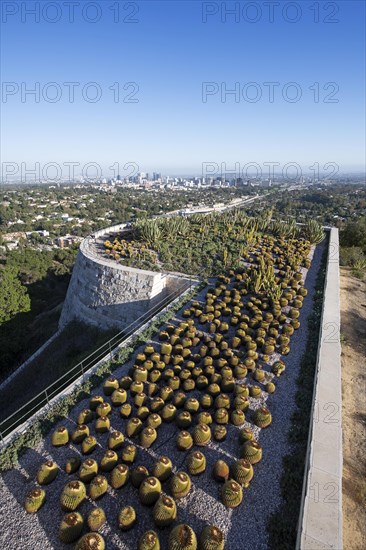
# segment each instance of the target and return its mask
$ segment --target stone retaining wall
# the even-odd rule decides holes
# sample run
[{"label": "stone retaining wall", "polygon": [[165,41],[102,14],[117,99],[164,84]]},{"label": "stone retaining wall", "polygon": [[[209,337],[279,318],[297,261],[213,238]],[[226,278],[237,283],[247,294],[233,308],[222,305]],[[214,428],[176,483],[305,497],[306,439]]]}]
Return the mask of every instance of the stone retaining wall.
[{"label": "stone retaining wall", "polygon": [[[102,329],[116,328],[122,330],[162,300],[168,294],[186,289],[190,284],[189,278],[166,273],[135,269],[118,263],[98,255],[93,238],[87,237],[81,244],[60,318],[59,327],[62,328],[72,320],[77,319]],[[94,233],[95,238],[123,230],[126,224],[112,227]]]}]

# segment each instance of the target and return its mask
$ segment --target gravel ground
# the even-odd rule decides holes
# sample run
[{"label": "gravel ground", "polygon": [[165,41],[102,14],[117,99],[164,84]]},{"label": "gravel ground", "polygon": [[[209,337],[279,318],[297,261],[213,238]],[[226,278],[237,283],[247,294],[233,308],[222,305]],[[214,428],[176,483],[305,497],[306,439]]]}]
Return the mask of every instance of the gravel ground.
[{"label": "gravel ground", "polygon": [[[212,465],[219,457],[231,464],[238,457],[239,447],[237,435],[239,428],[228,426],[228,438],[222,443],[212,442],[203,449],[207,462],[206,472],[200,476],[192,477],[192,490],[186,498],[177,501],[178,509],[177,522],[190,524],[198,534],[206,523],[217,524],[226,534],[226,548],[230,550],[268,550],[266,526],[269,518],[281,503],[280,484],[282,469],[282,459],[290,450],[287,437],[295,404],[296,384],[301,358],[306,351],[307,333],[307,319],[312,310],[314,294],[314,286],[325,244],[324,242],[316,248],[311,268],[306,275],[306,286],[308,290],[301,313],[301,326],[291,338],[291,352],[285,359],[287,370],[279,381],[275,394],[269,396],[264,391],[260,399],[252,399],[247,416],[250,422],[253,411],[266,399],[273,416],[272,426],[266,430],[255,429],[263,449],[263,460],[254,466],[255,474],[249,488],[244,490],[243,504],[234,510],[226,510],[219,497],[221,485],[211,478]],[[37,448],[28,450],[21,458],[17,467],[0,476],[0,547],[10,550],[34,550],[63,549],[68,547],[58,541],[58,528],[63,515],[59,505],[59,496],[64,485],[75,476],[67,476],[62,469],[55,481],[46,490],[46,503],[36,515],[29,515],[23,510],[24,499],[29,490],[35,486],[35,477],[41,463],[51,458],[63,469],[66,459],[75,454],[80,454],[78,447],[71,444],[67,448],[56,449],[52,447],[49,435]],[[96,504],[89,499],[79,508],[84,517],[96,505],[104,507],[108,521],[101,531],[105,538],[107,549],[136,550],[138,538],[148,529],[156,529],[159,533],[162,549],[166,549],[169,529],[159,530],[154,527],[151,510],[139,504],[138,491],[130,484],[118,491],[109,488],[108,493]],[[158,440],[148,451],[138,446],[138,454],[135,464],[145,464],[149,470],[157,456],[166,455],[171,458],[177,470],[186,470],[185,463],[187,453],[178,451],[175,444],[176,425],[163,424],[159,430]],[[138,518],[137,525],[130,531],[126,533],[120,531],[117,524],[117,514],[121,507],[128,504],[135,506]],[[72,430],[79,411],[88,406],[88,399],[77,405],[68,419],[62,423]],[[125,420],[121,420],[117,409],[112,414],[112,427],[124,432]],[[108,438],[107,433],[97,439],[102,444],[91,456],[98,461],[103,453],[102,447]],[[128,370],[130,364],[117,368],[114,374],[118,378]],[[169,493],[169,482],[164,482],[163,491]],[[201,298],[206,294],[203,289]]]}]

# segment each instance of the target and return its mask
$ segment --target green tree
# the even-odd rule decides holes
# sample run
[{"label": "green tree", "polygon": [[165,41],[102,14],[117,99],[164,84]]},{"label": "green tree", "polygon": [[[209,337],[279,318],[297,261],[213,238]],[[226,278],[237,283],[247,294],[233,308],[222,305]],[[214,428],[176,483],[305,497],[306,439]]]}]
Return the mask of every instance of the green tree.
[{"label": "green tree", "polygon": [[18,313],[30,311],[31,305],[30,299],[26,288],[21,283],[18,277],[16,268],[7,265],[0,273],[0,325],[8,321]]}]

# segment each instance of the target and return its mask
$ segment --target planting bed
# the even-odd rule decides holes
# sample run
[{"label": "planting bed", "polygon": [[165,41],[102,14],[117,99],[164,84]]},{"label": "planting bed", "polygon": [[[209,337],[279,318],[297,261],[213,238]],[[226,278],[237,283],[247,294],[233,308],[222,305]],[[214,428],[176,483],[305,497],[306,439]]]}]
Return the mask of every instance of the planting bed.
[{"label": "planting bed", "polygon": [[[70,481],[79,483],[77,490],[84,489],[79,476],[82,468],[71,474],[65,473],[65,464],[72,456],[83,461],[91,459],[90,468],[98,468],[98,474],[107,480],[107,492],[97,500],[93,499],[97,485],[84,479],[87,497],[77,509],[84,519],[84,526],[79,536],[88,532],[87,519],[90,511],[98,507],[104,509],[106,521],[99,531],[107,549],[137,549],[140,537],[148,530],[154,530],[159,537],[161,548],[195,549],[195,544],[174,546],[172,530],[179,524],[189,525],[199,538],[204,527],[213,524],[225,540],[225,549],[268,549],[267,522],[281,502],[280,483],[283,456],[289,453],[288,433],[295,404],[296,383],[302,355],[306,352],[307,319],[312,310],[314,286],[325,244],[313,247],[305,240],[258,235],[237,266],[215,279],[178,313],[175,319],[161,330],[152,341],[138,349],[128,364],[119,366],[105,384],[75,408],[67,419],[35,449],[29,449],[20,459],[17,467],[1,476],[0,483],[2,513],[0,517],[0,543],[6,548],[43,549],[68,547],[59,539],[60,524],[67,511],[60,506],[60,495]],[[142,488],[149,485],[145,482],[138,488],[136,466],[145,466],[150,476],[157,473],[153,466],[161,456],[169,457],[172,463],[172,477],[161,483],[162,492],[175,500],[177,515],[170,525],[160,527],[157,512],[145,502],[153,498]],[[115,451],[121,475],[128,467],[129,479],[123,487],[116,489],[117,469],[111,473],[102,458],[110,445],[110,435],[116,431],[122,432],[124,441]],[[45,502],[37,513],[27,513],[23,508],[28,493],[36,487],[46,492]],[[136,513],[136,523],[129,531],[122,531],[118,524],[119,512],[125,506],[132,506]],[[56,478],[48,485],[38,485],[40,465],[53,460],[58,470]],[[79,437],[88,432],[96,438],[96,448],[88,456],[81,451],[86,442],[77,443],[78,422],[87,426]],[[186,496],[179,498],[173,476],[182,471],[190,477],[191,487]],[[206,463],[203,473],[194,475],[189,458],[193,452],[203,453]],[[212,476],[217,460],[225,461],[229,469],[227,485]],[[132,431],[160,421],[154,443],[140,433],[133,436]],[[94,409],[95,395],[108,404],[81,418],[84,409]],[[125,453],[127,445],[135,446],[137,456],[130,465]],[[117,398],[132,406],[128,419],[120,414],[127,408],[113,403]],[[241,443],[250,432],[258,447],[248,452],[249,443]],[[191,408],[191,424],[184,427],[181,413]],[[226,428],[225,440],[218,439],[217,426]],[[106,431],[99,434],[96,423],[108,426]],[[191,436],[193,445],[188,451],[177,449],[190,443]],[[223,545],[209,546],[202,543],[200,548],[223,548]],[[239,456],[248,459],[251,464],[237,462]],[[71,511],[70,501],[64,500],[64,507]],[[203,422],[210,422],[209,428],[202,428]],[[157,416],[145,418],[155,411]],[[57,432],[62,425],[66,430]],[[66,443],[56,447],[53,443]],[[257,386],[260,394],[254,395]]]}]

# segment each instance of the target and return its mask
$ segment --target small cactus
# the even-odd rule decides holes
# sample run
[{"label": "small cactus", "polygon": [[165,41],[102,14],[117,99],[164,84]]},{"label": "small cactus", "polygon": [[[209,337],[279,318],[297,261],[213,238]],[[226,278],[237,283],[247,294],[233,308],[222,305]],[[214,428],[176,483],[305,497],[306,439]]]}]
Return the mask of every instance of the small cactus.
[{"label": "small cactus", "polygon": [[172,478],[170,486],[172,494],[175,499],[179,499],[187,496],[191,488],[191,481],[188,475],[184,472],[177,472]]},{"label": "small cactus", "polygon": [[260,461],[262,457],[262,449],[259,443],[252,440],[248,440],[241,446],[240,453],[240,457],[246,459],[250,464],[254,464]]},{"label": "small cactus", "polygon": [[225,426],[221,425],[216,425],[213,432],[214,439],[217,441],[224,441],[226,438],[227,434],[227,430]]},{"label": "small cactus", "polygon": [[200,413],[199,414],[197,417],[197,423],[200,424],[205,424],[209,425],[212,424],[213,420],[211,415],[208,411],[204,411]]},{"label": "small cactus", "polygon": [[46,463],[42,464],[37,474],[37,482],[41,485],[46,485],[50,483],[57,477],[59,470],[57,464],[52,461],[47,461]]},{"label": "small cactus", "polygon": [[209,525],[204,527],[199,538],[199,548],[202,550],[224,550],[225,544],[225,540],[223,532],[216,526],[212,525]]},{"label": "small cactus", "polygon": [[118,520],[119,528],[124,531],[128,531],[129,530],[133,527],[137,520],[136,513],[133,507],[131,506],[126,506],[121,509],[118,515]]},{"label": "small cactus", "polygon": [[121,455],[122,461],[128,464],[132,464],[135,461],[137,453],[137,447],[131,444],[129,444],[123,448]]},{"label": "small cactus", "polygon": [[77,543],[74,550],[105,550],[105,543],[103,537],[99,533],[91,532],[93,533],[88,533],[83,536]]},{"label": "small cactus", "polygon": [[265,407],[261,407],[254,412],[254,422],[257,426],[261,428],[265,428],[269,426],[272,422],[272,416],[269,410]]},{"label": "small cactus", "polygon": [[177,510],[176,505],[174,499],[165,495],[161,495],[155,504],[153,510],[153,518],[156,525],[161,528],[169,525],[176,519],[177,515]]},{"label": "small cactus", "polygon": [[225,408],[220,408],[216,410],[214,414],[214,419],[217,424],[222,425],[227,424],[229,420],[229,414],[227,409]]},{"label": "small cactus", "polygon": [[86,497],[86,488],[83,482],[79,481],[70,481],[64,488],[61,494],[60,499],[61,508],[65,511],[73,512],[79,507]]},{"label": "small cactus", "polygon": [[89,427],[83,424],[81,424],[75,429],[71,436],[71,439],[73,443],[77,444],[81,443],[84,439],[90,435]]},{"label": "small cactus", "polygon": [[103,403],[104,402],[104,398],[102,396],[96,395],[94,396],[92,396],[90,400],[89,405],[90,410],[95,411],[99,404]]},{"label": "small cactus", "polygon": [[158,459],[158,460],[154,465],[152,471],[152,475],[157,478],[162,482],[166,481],[171,475],[172,473],[172,466],[173,468],[172,462],[169,457],[163,456]]},{"label": "small cactus", "polygon": [[232,468],[232,478],[236,481],[241,485],[248,488],[250,482],[253,478],[254,472],[252,465],[244,459],[238,459],[234,464]]},{"label": "small cactus", "polygon": [[213,476],[215,480],[222,482],[228,481],[230,472],[229,467],[226,462],[220,459],[219,458],[214,465],[213,472]]},{"label": "small cactus", "polygon": [[238,426],[242,425],[245,421],[245,415],[243,411],[238,409],[234,409],[231,413],[231,421],[234,426]]},{"label": "small cactus", "polygon": [[278,377],[280,377],[285,370],[285,364],[283,361],[279,360],[280,361],[276,361],[272,366],[272,372]]},{"label": "small cactus", "polygon": [[76,457],[72,457],[67,460],[65,466],[65,472],[70,475],[71,474],[75,473],[79,468],[81,464],[81,461],[79,457],[75,456]]},{"label": "small cactus", "polygon": [[111,475],[111,485],[113,489],[118,489],[124,486],[127,482],[129,478],[129,469],[127,465],[123,464],[119,464],[112,470]]},{"label": "small cactus", "polygon": [[172,403],[165,405],[161,411],[161,416],[164,422],[165,422],[169,423],[173,421],[176,415],[176,408]]},{"label": "small cactus", "polygon": [[111,376],[112,377],[107,378],[103,385],[103,391],[106,396],[108,396],[112,395],[113,391],[119,388],[119,383],[117,379]]},{"label": "small cactus", "polygon": [[147,468],[142,465],[138,465],[131,473],[131,481],[132,485],[136,488],[139,488],[142,482],[149,476],[149,472]]},{"label": "small cactus", "polygon": [[115,406],[120,406],[122,405],[126,402],[127,398],[127,394],[126,390],[122,388],[115,389],[111,396],[111,401],[114,407]]},{"label": "small cactus", "polygon": [[239,433],[239,441],[240,443],[244,443],[245,441],[252,440],[254,439],[254,435],[253,431],[249,428],[243,428]]},{"label": "small cactus", "polygon": [[[244,412],[248,410],[250,404],[249,399],[243,394],[239,394],[241,395],[236,396],[233,403],[233,407],[234,409],[238,409]],[[249,395],[249,391],[248,389],[248,393]]]},{"label": "small cactus", "polygon": [[90,423],[93,419],[93,411],[90,409],[85,409],[80,412],[78,417],[77,422],[80,425],[82,425]]},{"label": "small cactus", "polygon": [[155,429],[156,428],[150,427],[145,427],[140,434],[140,445],[144,448],[150,448],[152,444],[153,444],[157,437],[157,433]]},{"label": "small cactus", "polygon": [[118,461],[118,456],[116,452],[112,450],[107,450],[102,457],[100,463],[101,470],[105,472],[109,472],[117,465]]},{"label": "small cactus", "polygon": [[242,490],[241,485],[234,480],[230,479],[225,482],[222,488],[221,495],[223,503],[227,508],[234,508],[240,505],[243,498],[243,494]]},{"label": "small cactus", "polygon": [[211,430],[209,426],[205,424],[198,424],[193,430],[192,436],[193,438],[194,444],[198,446],[206,446],[211,440]]},{"label": "small cactus", "polygon": [[158,499],[161,493],[161,485],[160,481],[156,478],[151,476],[143,480],[139,488],[139,495],[141,503],[147,506],[152,506]]},{"label": "small cactus", "polygon": [[24,505],[26,512],[31,513],[36,513],[41,507],[44,504],[46,496],[45,490],[41,488],[37,488],[30,491],[27,496],[25,500],[25,505]]},{"label": "small cactus", "polygon": [[123,446],[124,440],[124,435],[119,431],[114,431],[110,436],[108,440],[108,447],[110,450],[114,450],[118,449]]},{"label": "small cactus", "polygon": [[138,418],[134,417],[129,420],[126,426],[126,433],[127,437],[132,437],[138,435],[142,429],[142,421]]},{"label": "small cactus", "polygon": [[132,409],[131,405],[128,403],[124,403],[120,408],[120,414],[122,418],[127,418],[131,415]]},{"label": "small cactus", "polygon": [[53,446],[58,447],[66,445],[69,441],[69,434],[67,428],[63,426],[62,426],[60,427],[59,427],[53,432],[51,441]]},{"label": "small cactus", "polygon": [[97,531],[103,526],[106,521],[106,515],[103,509],[99,507],[92,509],[89,514],[87,519],[87,523],[90,530],[91,531]]},{"label": "small cactus", "polygon": [[200,451],[196,451],[191,453],[190,453],[187,458],[187,466],[188,470],[191,475],[198,475],[204,472],[206,468],[206,459],[203,453],[199,452]]},{"label": "small cactus", "polygon": [[109,418],[105,416],[102,416],[98,418],[97,419],[95,423],[95,431],[98,433],[104,433],[110,430],[110,420]]},{"label": "small cactus", "polygon": [[190,449],[193,445],[193,439],[191,435],[188,431],[182,431],[178,433],[176,440],[176,442],[177,448],[182,451],[185,451]]},{"label": "small cactus", "polygon": [[160,543],[159,538],[156,532],[152,530],[148,530],[150,531],[145,532],[139,540],[138,546],[138,550],[160,550]]},{"label": "small cactus", "polygon": [[275,392],[276,387],[274,383],[272,382],[268,382],[265,387],[265,390],[266,392],[271,394]]},{"label": "small cactus", "polygon": [[98,405],[96,409],[96,413],[98,417],[106,416],[111,413],[112,407],[111,409],[111,405],[107,402],[103,402]]},{"label": "small cactus", "polygon": [[59,529],[59,538],[62,542],[67,543],[71,543],[78,539],[80,536],[83,528],[84,522],[83,518],[80,513],[76,512],[72,512],[65,515],[62,520]]},{"label": "small cactus", "polygon": [[84,483],[90,482],[98,473],[98,464],[95,460],[91,459],[88,459],[83,462],[79,471],[79,476],[80,480]]},{"label": "small cactus", "polygon": [[189,427],[192,423],[192,418],[190,412],[186,411],[183,411],[178,414],[176,418],[176,422],[177,426],[181,429],[185,429]]},{"label": "small cactus", "polygon": [[89,454],[93,452],[97,445],[97,441],[95,437],[93,436],[89,436],[83,440],[82,443],[82,453],[85,454]]},{"label": "small cactus", "polygon": [[170,533],[168,541],[168,550],[197,550],[197,539],[195,533],[191,527],[185,524],[180,524],[174,527]]},{"label": "small cactus", "polygon": [[199,408],[199,401],[195,398],[191,397],[186,400],[184,404],[184,409],[190,413],[193,414],[197,412]]},{"label": "small cactus", "polygon": [[160,415],[156,413],[152,413],[147,417],[146,422],[147,427],[151,427],[155,429],[157,428],[161,425],[162,421],[161,417]]},{"label": "small cactus", "polygon": [[108,488],[108,484],[107,480],[104,476],[100,475],[98,475],[92,479],[89,489],[89,495],[92,500],[96,500],[101,497],[106,493]]},{"label": "small cactus", "polygon": [[257,385],[252,385],[254,386],[250,386],[249,391],[249,395],[254,398],[258,398],[261,394],[262,392],[261,388]]}]

